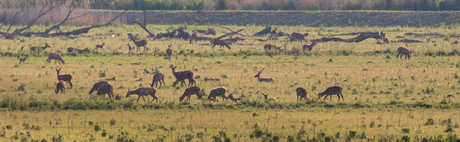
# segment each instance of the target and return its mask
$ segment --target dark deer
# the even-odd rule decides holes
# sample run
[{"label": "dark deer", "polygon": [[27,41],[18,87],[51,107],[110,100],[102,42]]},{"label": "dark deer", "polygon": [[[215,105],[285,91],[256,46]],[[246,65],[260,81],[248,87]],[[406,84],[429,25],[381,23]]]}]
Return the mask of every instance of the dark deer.
[{"label": "dark deer", "polygon": [[58,61],[60,65],[62,61],[62,64],[66,64],[65,63],[60,54],[56,53],[49,53],[48,56],[48,60],[47,58],[46,62],[50,63],[51,60],[54,59],[56,64],[57,60]]},{"label": "dark deer", "polygon": [[343,91],[342,87],[336,86],[331,87],[327,88],[324,92],[318,94],[318,99],[319,99],[324,96],[325,100],[327,96],[330,96],[330,100],[332,100],[332,96],[333,94],[337,94],[338,98],[338,101],[340,101],[340,97],[342,97],[343,102],[344,100],[344,98],[342,94],[342,89]]},{"label": "dark deer", "polygon": [[257,77],[259,82],[271,82],[275,80],[272,78],[261,78],[260,75],[264,69],[264,67],[258,74],[253,77]]},{"label": "dark deer", "polygon": [[399,47],[397,50],[398,53],[397,56],[398,59],[399,55],[402,61],[402,56],[404,55],[406,57],[404,58],[409,60],[411,56],[411,52],[408,48],[404,47]]},{"label": "dark deer", "polygon": [[92,88],[89,92],[89,94],[90,94],[95,91],[98,90],[100,89],[98,88],[102,88],[101,87],[106,85],[109,84],[107,81],[100,81],[96,83],[95,83]]},{"label": "dark deer", "polygon": [[128,94],[127,92],[126,98],[130,96],[131,95],[138,95],[137,103],[139,101],[140,97],[142,97],[145,103],[145,99],[144,96],[148,96],[148,95],[152,96],[153,100],[149,103],[152,103],[155,99],[158,103],[158,99],[155,95],[155,94],[157,91],[157,89],[153,88],[138,88],[137,90],[133,91],[129,91],[129,88],[128,90]]},{"label": "dark deer", "polygon": [[172,44],[171,44],[169,45],[168,46],[168,50],[167,48],[166,52],[170,59],[172,54],[172,49],[171,48]]},{"label": "dark deer", "polygon": [[113,92],[113,86],[109,84],[106,84],[104,85],[98,89],[98,92],[96,94],[101,96],[101,100],[103,97],[105,100],[105,94],[108,94],[109,97],[112,98],[114,97]]},{"label": "dark deer", "polygon": [[296,90],[297,96],[297,101],[299,101],[299,97],[300,97],[300,101],[301,101],[303,97],[305,101],[306,99],[307,101],[307,90],[302,87],[298,87]]},{"label": "dark deer", "polygon": [[56,86],[55,93],[58,94],[60,90],[62,92],[60,93],[65,93],[65,88],[66,82],[64,80],[60,80],[57,84]]},{"label": "dark deer", "polygon": [[309,49],[307,50],[311,51],[313,47],[314,46],[318,43],[317,42],[316,40],[313,40],[311,44],[307,44],[302,46],[303,50],[304,53],[305,49]]},{"label": "dark deer", "polygon": [[194,31],[191,36],[190,43],[191,45],[192,43],[192,42],[194,39],[196,44],[197,43],[197,39],[198,35],[197,36],[198,32],[196,31]]},{"label": "dark deer", "polygon": [[178,81],[182,81],[186,79],[188,79],[189,80],[189,84],[190,86],[190,79],[193,79],[194,77],[194,72],[190,70],[185,71],[181,71],[177,72],[175,70],[177,66],[173,66],[175,67],[172,67],[172,71],[174,76],[175,76],[176,80],[176,83],[173,85],[175,86]]},{"label": "dark deer", "polygon": [[50,48],[50,47],[46,42],[44,47],[34,46],[29,49],[32,51],[36,51],[37,49],[40,54],[40,51],[47,49],[45,48]]},{"label": "dark deer", "polygon": [[187,100],[190,101],[190,96],[195,94],[196,96],[197,94],[198,99],[201,99],[203,94],[201,92],[201,88],[196,86],[188,88],[184,91],[184,94],[180,97],[179,102],[182,102],[186,96],[187,98]]},{"label": "dark deer", "polygon": [[225,46],[229,49],[231,49],[231,47],[223,40],[217,39],[213,39],[211,44],[214,45],[212,47],[213,49],[216,45],[220,45],[221,49],[224,45]]},{"label": "dark deer", "polygon": [[212,98],[217,98],[215,97],[221,96],[224,101],[227,97],[226,98],[225,94],[227,90],[225,87],[216,87],[218,88],[213,88],[210,93],[208,97],[208,100]]},{"label": "dark deer", "polygon": [[26,55],[25,57],[19,59],[19,61],[20,59],[19,64],[22,62],[23,63],[26,61],[27,57]]},{"label": "dark deer", "polygon": [[93,50],[96,50],[100,48],[100,49],[104,50],[103,47],[105,44],[104,42],[102,45],[96,45],[95,49]]},{"label": "dark deer", "polygon": [[159,83],[161,88],[162,83],[164,87],[166,85],[164,81],[164,75],[161,73],[156,73],[153,77],[152,84],[151,82],[151,87],[153,87],[155,85],[156,88],[158,85]]},{"label": "dark deer", "polygon": [[56,68],[57,76],[58,81],[63,80],[69,82],[70,88],[71,90],[73,86],[71,82],[72,76],[68,74],[60,75],[59,76],[61,68],[57,69]]},{"label": "dark deer", "polygon": [[270,98],[268,98],[268,95],[270,94],[263,94],[262,92],[262,96],[263,95],[265,100],[270,100],[268,101],[275,100],[276,100],[276,99],[272,97]]}]

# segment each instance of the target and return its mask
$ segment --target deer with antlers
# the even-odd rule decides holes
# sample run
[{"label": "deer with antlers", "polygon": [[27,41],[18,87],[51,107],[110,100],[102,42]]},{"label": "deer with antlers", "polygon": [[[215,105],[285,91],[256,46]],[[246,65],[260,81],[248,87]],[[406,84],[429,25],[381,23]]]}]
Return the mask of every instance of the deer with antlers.
[{"label": "deer with antlers", "polygon": [[268,98],[268,95],[270,94],[263,94],[262,92],[262,96],[263,95],[265,100],[270,100],[268,101],[275,100],[276,100],[276,99],[272,97]]},{"label": "deer with antlers", "polygon": [[48,60],[47,58],[46,62],[50,63],[51,60],[54,59],[56,64],[57,60],[58,61],[60,65],[62,61],[62,64],[66,64],[65,63],[60,54],[58,53],[49,53],[48,56]]},{"label": "deer with antlers", "polygon": [[303,97],[305,101],[306,99],[307,101],[307,90],[302,87],[298,87],[296,90],[297,96],[297,101],[299,101],[299,97],[300,97],[300,101],[301,101]]},{"label": "deer with antlers", "polygon": [[311,44],[306,44],[302,46],[303,50],[304,53],[305,49],[309,49],[307,50],[311,51],[313,47],[314,46],[318,43],[317,42],[316,40],[313,40]]},{"label": "deer with antlers", "polygon": [[196,86],[192,87],[190,87],[185,90],[183,95],[179,98],[179,102],[182,102],[186,96],[187,98],[187,100],[190,101],[191,95],[197,95],[198,99],[201,99],[203,95],[203,93],[201,93],[201,88]]},{"label": "deer with antlers", "polygon": [[169,45],[168,46],[168,47],[166,51],[166,52],[170,59],[172,54],[172,49],[171,48],[172,44],[171,44]]},{"label": "deer with antlers", "polygon": [[231,48],[224,40],[217,39],[213,39],[211,42],[212,46],[213,44],[212,48],[213,48],[217,45],[220,45],[221,48],[224,46],[228,48],[228,49],[232,49]]},{"label": "deer with antlers", "polygon": [[58,94],[60,90],[62,92],[60,93],[65,93],[65,88],[66,82],[64,80],[60,80],[57,84],[56,86],[55,93]]},{"label": "deer with antlers", "polygon": [[19,59],[19,65],[22,61],[23,64],[26,60],[27,58],[27,56],[24,57]]},{"label": "deer with antlers", "polygon": [[342,97],[343,102],[344,100],[344,98],[342,94],[342,89],[343,91],[342,87],[336,86],[331,87],[327,88],[324,92],[318,94],[318,99],[319,99],[324,96],[325,100],[327,97],[328,96],[330,96],[330,100],[332,100],[332,96],[333,94],[337,94],[338,100],[339,101],[340,101],[340,97]]},{"label": "deer with antlers", "polygon": [[258,81],[261,82],[271,82],[275,80],[272,78],[261,78],[260,75],[264,69],[264,67],[259,73],[254,76],[254,77],[258,78]]},{"label": "deer with antlers", "polygon": [[166,83],[165,85],[164,79],[164,75],[161,73],[156,73],[153,77],[152,84],[151,82],[151,87],[153,87],[155,85],[156,88],[158,85],[159,83],[161,88],[162,83],[165,88]]},{"label": "deer with antlers", "polygon": [[197,31],[193,31],[193,32],[190,39],[190,44],[192,44],[192,42],[194,39],[196,44],[197,43],[198,33]]},{"label": "deer with antlers", "polygon": [[227,101],[229,98],[231,101],[238,102],[236,101],[241,100],[241,97],[235,98],[233,97],[233,93],[230,93],[229,96],[226,97]]},{"label": "deer with antlers", "polygon": [[172,70],[174,77],[175,75],[176,81],[173,85],[175,86],[179,80],[180,82],[181,80],[181,84],[182,86],[182,81],[186,82],[183,80],[188,79],[189,81],[189,86],[190,84],[190,79],[193,79],[194,77],[194,72],[190,70],[176,72],[175,70],[177,66],[174,66],[173,68],[172,66]]},{"label": "deer with antlers", "polygon": [[100,81],[96,83],[95,83],[89,92],[89,94],[93,94],[91,93],[95,91],[98,90],[99,90],[99,88],[101,88],[106,85],[109,84],[107,81]]},{"label": "deer with antlers", "polygon": [[72,76],[68,74],[60,75],[61,68],[57,69],[56,68],[57,76],[58,81],[63,80],[69,82],[70,88],[71,90],[73,86],[71,82],[72,78]]},{"label": "deer with antlers", "polygon": [[133,34],[128,34],[129,37],[131,41],[133,41],[137,48],[137,52],[139,52],[140,47],[144,47],[144,53],[146,50],[147,41],[145,40],[136,41],[134,37],[134,36],[131,35]]},{"label": "deer with antlers", "polygon": [[225,94],[227,90],[225,87],[216,87],[218,88],[213,88],[210,93],[208,97],[208,100],[212,98],[217,98],[215,97],[221,96],[223,101],[224,100],[228,97],[225,96]]},{"label": "deer with antlers", "polygon": [[399,55],[402,61],[402,56],[404,55],[406,57],[404,58],[410,60],[411,54],[411,52],[408,48],[404,47],[399,47],[397,50],[398,53],[397,56],[398,59]]},{"label": "deer with antlers", "polygon": [[112,98],[114,97],[113,92],[113,86],[109,84],[106,84],[102,86],[103,87],[98,88],[98,90],[96,94],[101,96],[101,100],[103,97],[105,100],[105,94],[108,94],[109,97]]},{"label": "deer with antlers", "polygon": [[47,49],[45,48],[50,48],[50,47],[46,42],[44,47],[34,46],[30,48],[30,51],[34,51],[38,50],[39,54],[40,52],[41,51]]},{"label": "deer with antlers", "polygon": [[138,89],[134,91],[130,91],[128,88],[128,94],[127,92],[126,98],[130,96],[131,95],[138,95],[137,103],[139,101],[140,97],[142,97],[145,103],[145,99],[144,96],[146,96],[150,95],[153,99],[150,103],[152,103],[155,99],[158,103],[158,99],[155,95],[157,91],[157,89],[153,88],[138,88]]}]

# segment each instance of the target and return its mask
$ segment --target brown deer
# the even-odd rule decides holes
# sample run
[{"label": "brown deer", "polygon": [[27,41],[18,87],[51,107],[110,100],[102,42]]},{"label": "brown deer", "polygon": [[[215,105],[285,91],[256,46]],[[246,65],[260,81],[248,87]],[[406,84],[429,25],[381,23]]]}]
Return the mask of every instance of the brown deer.
[{"label": "brown deer", "polygon": [[314,46],[318,43],[317,42],[316,40],[313,40],[311,44],[306,44],[302,46],[303,50],[304,53],[305,49],[309,49],[307,50],[311,51],[313,47]]},{"label": "brown deer", "polygon": [[220,45],[221,49],[224,45],[225,46],[229,49],[231,49],[231,47],[223,40],[217,39],[213,39],[211,42],[212,46],[213,44],[212,48],[213,48],[217,45]]},{"label": "brown deer", "polygon": [[20,59],[19,64],[22,62],[23,63],[26,61],[27,57],[26,55],[25,57],[19,59],[19,61]]},{"label": "brown deer", "polygon": [[172,54],[172,49],[171,48],[172,44],[171,44],[169,45],[168,46],[168,50],[167,48],[166,52],[170,59]]},{"label": "brown deer", "polygon": [[411,56],[411,52],[408,48],[404,47],[399,47],[397,50],[398,53],[397,56],[398,59],[399,55],[402,61],[402,56],[404,55],[406,57],[404,58],[409,60]]},{"label": "brown deer", "polygon": [[227,101],[229,99],[232,101],[237,102],[237,100],[241,100],[241,98],[242,97],[236,98],[233,97],[233,93],[230,93],[229,96],[226,97]]},{"label": "brown deer", "polygon": [[187,98],[187,100],[190,101],[190,96],[195,94],[196,96],[197,94],[198,99],[201,99],[203,94],[201,92],[201,88],[196,86],[188,88],[184,91],[184,94],[179,98],[179,102],[182,102],[186,96]]},{"label": "brown deer", "polygon": [[308,36],[308,33],[304,34],[299,33],[295,32],[294,31],[291,35],[290,41],[306,41],[304,36]]},{"label": "brown deer", "polygon": [[129,49],[129,53],[133,52],[132,51],[132,48],[129,44],[129,42],[127,45]]},{"label": "brown deer", "polygon": [[65,88],[66,82],[64,80],[60,80],[57,84],[56,86],[55,93],[58,94],[60,90],[62,92],[60,93],[65,93]]},{"label": "brown deer", "polygon": [[104,42],[102,45],[96,45],[95,49],[93,50],[96,50],[100,48],[100,49],[104,50],[103,47],[105,44]]},{"label": "brown deer", "polygon": [[265,100],[271,100],[269,101],[273,100],[277,100],[276,99],[272,97],[268,98],[268,95],[270,94],[263,94],[262,92],[262,96],[263,95]]},{"label": "brown deer", "polygon": [[39,54],[40,52],[41,51],[47,49],[45,48],[50,48],[50,47],[46,42],[44,47],[34,46],[30,48],[30,51],[34,51],[38,50]]},{"label": "brown deer", "polygon": [[49,53],[48,56],[48,60],[47,58],[46,62],[50,63],[51,60],[54,59],[56,64],[57,60],[58,61],[60,65],[62,61],[62,64],[66,64],[65,63],[60,54],[56,53]]},{"label": "brown deer", "polygon": [[191,45],[192,43],[192,42],[194,39],[196,44],[197,43],[197,39],[198,35],[197,36],[198,32],[196,31],[194,31],[191,36],[190,43]]},{"label": "brown deer", "polygon": [[142,97],[145,103],[145,99],[144,96],[148,96],[148,95],[152,96],[153,100],[149,103],[152,103],[155,99],[158,103],[158,99],[155,95],[155,94],[157,91],[157,89],[153,88],[138,88],[137,90],[133,91],[129,91],[129,88],[128,90],[128,94],[127,92],[126,98],[130,96],[131,95],[138,95],[137,103],[139,101],[140,97]]},{"label": "brown deer", "polygon": [[164,79],[164,75],[161,73],[156,73],[153,77],[152,84],[151,82],[151,87],[153,87],[155,85],[156,88],[158,85],[159,83],[161,88],[162,83],[165,88],[166,83],[165,85]]},{"label": "brown deer", "polygon": [[146,51],[146,47],[147,41],[145,40],[136,41],[134,37],[135,36],[133,36],[130,34],[128,34],[128,35],[131,41],[132,40],[136,46],[137,50],[137,52],[139,52],[140,47],[144,47],[144,52]]},{"label": "brown deer", "polygon": [[264,49],[267,50],[271,50],[272,48],[275,49],[280,50],[281,48],[282,47],[278,47],[274,45],[269,44],[265,44],[267,45],[264,45]]},{"label": "brown deer", "polygon": [[106,85],[109,84],[107,81],[100,81],[96,83],[95,83],[92,88],[89,92],[90,95],[92,92],[93,92]]},{"label": "brown deer", "polygon": [[226,98],[225,94],[227,90],[225,87],[216,87],[218,88],[213,88],[210,93],[208,97],[208,100],[212,98],[217,98],[215,97],[221,96],[224,101]]},{"label": "brown deer", "polygon": [[[189,80],[189,86],[190,84],[190,79],[193,79],[194,77],[194,72],[190,70],[185,71],[181,71],[177,72],[175,70],[177,66],[173,66],[175,67],[172,67],[172,71],[174,76],[175,76],[176,80],[176,82],[187,79]],[[175,82],[174,87],[176,84]]]},{"label": "brown deer", "polygon": [[257,77],[259,82],[271,82],[275,80],[272,78],[260,78],[260,75],[264,69],[264,67],[258,74],[253,77]]},{"label": "brown deer", "polygon": [[71,90],[73,86],[71,82],[72,76],[68,74],[60,75],[59,76],[61,68],[57,69],[56,68],[57,76],[58,81],[63,80],[69,82],[70,88]]},{"label": "brown deer", "polygon": [[106,84],[104,85],[99,88],[97,93],[96,94],[101,96],[101,100],[103,97],[105,100],[105,94],[108,94],[109,97],[112,98],[114,97],[113,92],[113,86],[109,84]]},{"label": "brown deer", "polygon": [[300,101],[301,101],[303,97],[305,101],[306,99],[307,101],[307,90],[302,87],[298,87],[296,90],[297,96],[297,101],[299,101],[299,97],[300,97]]},{"label": "brown deer", "polygon": [[342,87],[336,86],[331,87],[327,88],[324,92],[318,94],[318,99],[319,99],[324,96],[325,100],[327,96],[330,96],[330,100],[332,99],[332,95],[335,94],[337,94],[338,98],[338,101],[340,101],[340,97],[342,97],[343,102],[344,100],[344,98],[342,94],[342,89],[343,91]]}]

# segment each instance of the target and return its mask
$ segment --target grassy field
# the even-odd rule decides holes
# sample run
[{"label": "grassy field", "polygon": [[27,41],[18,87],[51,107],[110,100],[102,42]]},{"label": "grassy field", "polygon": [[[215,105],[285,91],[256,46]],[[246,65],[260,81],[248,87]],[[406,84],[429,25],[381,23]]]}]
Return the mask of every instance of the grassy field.
[{"label": "grassy field", "polygon": [[[424,137],[429,140],[445,140],[458,137],[450,134],[458,134],[460,81],[459,77],[458,42],[456,38],[434,38],[428,43],[398,43],[382,44],[374,39],[368,39],[360,43],[320,42],[312,50],[302,53],[301,46],[306,43],[288,43],[280,42],[284,37],[264,43],[255,40],[267,37],[246,38],[245,42],[253,45],[231,45],[232,50],[199,45],[208,41],[191,44],[186,41],[175,39],[163,39],[155,41],[148,41],[148,51],[144,53],[128,53],[127,43],[134,45],[127,37],[127,33],[139,34],[142,40],[148,36],[139,27],[127,25],[117,25],[91,30],[89,34],[81,35],[74,39],[63,37],[48,38],[32,37],[24,37],[14,40],[2,40],[0,62],[0,100],[0,124],[3,128],[0,139],[7,141],[25,139],[43,140],[62,139],[66,141],[102,141],[110,139],[142,141],[189,141],[216,141],[220,140],[243,141],[289,141],[293,140],[326,141],[394,141],[399,140],[422,141]],[[197,100],[193,95],[191,102],[179,103],[179,99],[186,87],[173,87],[171,82],[175,81],[170,65],[177,66],[177,70],[194,70],[198,86],[208,94],[212,88],[223,86],[237,97],[242,96],[243,100],[239,102],[213,102]],[[315,39],[331,34],[366,31],[384,31],[391,41],[407,32],[419,32],[423,33],[436,32],[443,34],[457,33],[457,27],[421,28],[393,27],[382,28],[364,27],[340,27],[324,28],[273,26],[275,29],[288,32],[309,32],[308,39]],[[158,88],[157,96],[160,101],[148,104],[152,97],[136,102],[137,97],[124,98],[120,101],[99,99],[87,94],[94,83],[100,80],[116,77],[116,81],[109,81],[114,87],[114,93],[124,97],[128,90],[133,90],[140,87],[149,87],[155,71],[165,74],[166,87]],[[61,74],[72,74],[74,89],[66,88],[66,93],[56,95],[54,91],[57,81],[56,68],[61,68]],[[337,102],[336,95],[330,100],[318,99],[316,94],[335,84],[344,88],[345,102]],[[57,52],[62,54],[66,64],[44,63],[48,52]],[[401,46],[409,47],[413,54],[410,60],[396,59],[396,49]],[[300,86],[307,89],[309,102],[297,102],[295,89]],[[235,30],[244,29],[243,33],[251,34],[264,28],[256,26],[225,26]],[[64,53],[69,46],[82,49],[87,47],[91,48],[91,53],[78,55]],[[263,51],[263,45],[268,43],[280,46],[286,45],[286,50],[278,51]],[[40,53],[32,53],[27,50],[32,46],[43,46],[46,42],[52,47]],[[271,77],[276,80],[270,83],[258,82],[254,76],[264,67],[261,77]],[[147,27],[156,33],[170,27],[177,27],[182,25],[151,25]],[[166,56],[165,51],[168,44],[172,44],[173,52],[171,59]],[[270,102],[264,101],[261,92],[277,99]],[[209,27],[189,25],[187,31],[198,29],[206,29]],[[104,50],[93,51],[95,45],[105,43]],[[206,77],[220,78],[222,81],[204,82]],[[24,64],[18,64],[19,57],[30,56]],[[62,27],[62,32],[77,27]],[[218,28],[218,36],[227,31]],[[26,51],[20,51],[20,46],[26,46]],[[416,38],[425,41],[430,37]],[[43,29],[43,26],[37,26],[35,30]],[[101,136],[104,128],[107,135]],[[130,63],[141,63],[134,66]]]}]

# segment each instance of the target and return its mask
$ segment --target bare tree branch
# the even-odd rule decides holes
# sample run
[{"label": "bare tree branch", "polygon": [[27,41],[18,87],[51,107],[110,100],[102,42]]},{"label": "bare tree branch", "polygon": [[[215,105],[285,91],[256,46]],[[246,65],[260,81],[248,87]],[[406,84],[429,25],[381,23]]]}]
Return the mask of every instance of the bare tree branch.
[{"label": "bare tree branch", "polygon": [[18,29],[15,29],[11,35],[13,35],[13,36],[18,34],[34,25],[35,22],[40,18],[45,15],[52,10],[58,6],[57,4],[51,6],[47,9],[46,10],[47,5],[43,5],[37,17],[30,22],[29,23],[26,27]]}]

